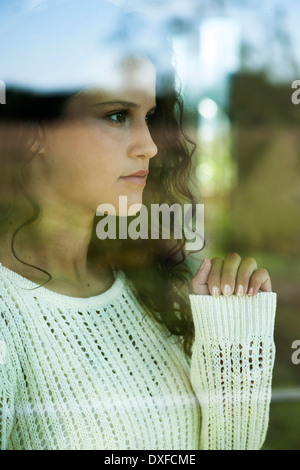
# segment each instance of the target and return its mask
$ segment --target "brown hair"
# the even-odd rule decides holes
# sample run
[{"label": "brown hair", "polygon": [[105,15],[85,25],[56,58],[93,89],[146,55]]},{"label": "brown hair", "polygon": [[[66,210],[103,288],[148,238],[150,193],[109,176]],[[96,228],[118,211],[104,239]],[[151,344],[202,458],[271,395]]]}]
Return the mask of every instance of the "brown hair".
[{"label": "brown hair", "polygon": [[[144,16],[120,12],[121,27],[118,31],[117,39],[112,40],[112,32],[106,34],[110,46],[117,49],[122,44],[123,54],[145,55],[154,63],[157,73],[157,110],[151,124],[150,131],[158,149],[158,158],[151,159],[150,170],[144,194],[144,204],[149,207],[154,203],[160,204],[189,203],[196,206],[191,189],[191,163],[195,146],[186,136],[183,130],[183,103],[175,85],[176,76],[171,62],[172,58],[169,42],[161,37],[159,41],[159,50],[152,50],[151,45],[146,40],[147,47],[142,50],[140,45],[142,33],[147,39],[155,29]],[[170,332],[182,340],[185,352],[190,355],[194,332],[188,297],[191,277],[191,273],[186,262],[184,246],[186,241],[184,232],[180,241],[171,236],[169,240],[157,239],[139,240],[98,240],[94,229],[88,256],[111,267],[123,270],[132,283],[139,299],[156,320],[165,324]],[[20,131],[18,140],[8,138],[8,132],[15,132],[16,127],[25,123],[27,130],[32,125],[32,133],[36,128],[35,124],[61,116],[71,93],[38,93],[34,91],[8,87],[5,106],[0,106],[0,133],[7,135],[2,140],[0,151],[1,170],[0,187],[6,187],[12,191],[8,201],[2,193],[0,204],[0,224],[5,224],[10,210],[14,210],[14,192],[21,191],[25,194],[33,209],[32,217],[24,222],[16,229],[11,242],[11,248],[14,255],[22,262],[14,247],[14,241],[17,234],[25,225],[35,222],[41,213],[40,207],[26,191],[22,181],[22,175],[28,159],[35,157],[24,145]],[[129,41],[130,36],[130,48],[124,48],[124,44]],[[46,273],[41,267],[35,266],[39,270]],[[163,62],[160,58],[164,49]],[[139,37],[131,37],[138,33]],[[47,273],[49,281],[51,274]],[[132,25],[138,25],[138,29]]]}]

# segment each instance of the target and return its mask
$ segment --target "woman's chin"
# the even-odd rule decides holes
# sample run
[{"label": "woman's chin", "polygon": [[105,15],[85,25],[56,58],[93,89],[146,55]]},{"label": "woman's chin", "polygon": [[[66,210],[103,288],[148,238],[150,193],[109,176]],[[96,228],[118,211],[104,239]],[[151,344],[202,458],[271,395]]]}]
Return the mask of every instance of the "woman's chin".
[{"label": "woman's chin", "polygon": [[118,200],[113,203],[102,204],[97,207],[97,215],[101,214],[104,215],[105,213],[109,215],[122,217],[135,216],[140,212],[143,205],[142,199],[142,195],[139,197],[133,197],[130,195],[119,195]]},{"label": "woman's chin", "polygon": [[142,205],[143,205],[141,201],[140,203],[135,203],[128,207],[128,216],[133,216],[140,212]]}]

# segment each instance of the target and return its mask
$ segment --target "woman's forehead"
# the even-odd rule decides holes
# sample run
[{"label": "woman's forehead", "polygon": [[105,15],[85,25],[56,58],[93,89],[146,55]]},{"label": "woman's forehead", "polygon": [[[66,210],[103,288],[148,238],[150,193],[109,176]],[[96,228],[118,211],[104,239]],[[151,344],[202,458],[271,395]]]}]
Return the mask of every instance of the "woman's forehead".
[{"label": "woman's forehead", "polygon": [[139,104],[141,101],[149,103],[155,107],[156,89],[156,74],[154,66],[148,59],[136,58],[130,58],[112,64],[106,69],[105,73],[99,74],[99,80],[93,88],[85,89],[74,96],[75,100],[88,105],[94,104],[98,102],[107,103],[126,101]]},{"label": "woman's forehead", "polygon": [[110,77],[112,80],[108,88],[111,88],[113,92],[119,89],[125,89],[129,90],[131,89],[144,91],[155,94],[155,90],[156,74],[154,66],[148,58],[139,58],[129,57],[115,63],[115,64],[110,71]]}]

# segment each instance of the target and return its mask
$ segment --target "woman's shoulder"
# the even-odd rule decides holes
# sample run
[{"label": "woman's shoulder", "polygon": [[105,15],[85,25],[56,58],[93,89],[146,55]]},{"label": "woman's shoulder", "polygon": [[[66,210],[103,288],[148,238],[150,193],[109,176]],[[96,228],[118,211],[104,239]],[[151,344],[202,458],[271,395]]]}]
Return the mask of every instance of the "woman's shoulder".
[{"label": "woman's shoulder", "polygon": [[13,325],[17,325],[17,318],[20,311],[19,307],[23,300],[23,296],[20,291],[20,290],[16,288],[16,283],[18,278],[18,274],[6,267],[0,262],[0,330],[4,331],[3,330],[4,326]]}]

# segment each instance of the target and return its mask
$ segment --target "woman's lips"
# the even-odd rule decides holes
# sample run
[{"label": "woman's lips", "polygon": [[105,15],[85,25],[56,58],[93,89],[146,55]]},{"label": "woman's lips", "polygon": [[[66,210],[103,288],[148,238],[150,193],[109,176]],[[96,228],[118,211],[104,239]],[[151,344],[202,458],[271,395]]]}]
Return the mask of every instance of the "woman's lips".
[{"label": "woman's lips", "polygon": [[147,176],[149,172],[148,170],[143,170],[136,172],[127,176],[124,176],[120,178],[126,181],[126,182],[140,186],[142,186],[142,187],[146,185],[146,182]]},{"label": "woman's lips", "polygon": [[126,177],[122,177],[123,180],[129,183],[135,184],[139,186],[145,186],[146,184],[146,177],[130,176]]}]

